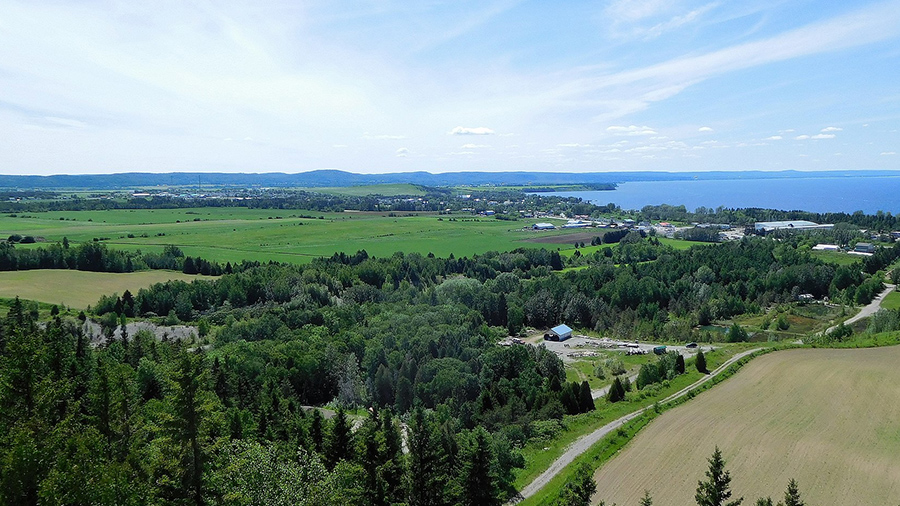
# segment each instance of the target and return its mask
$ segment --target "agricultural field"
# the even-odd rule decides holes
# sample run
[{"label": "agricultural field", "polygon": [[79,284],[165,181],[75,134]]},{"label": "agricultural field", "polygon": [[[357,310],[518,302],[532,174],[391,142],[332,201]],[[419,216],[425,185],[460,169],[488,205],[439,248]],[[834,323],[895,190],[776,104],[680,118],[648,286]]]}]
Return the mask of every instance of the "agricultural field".
[{"label": "agricultural field", "polygon": [[812,349],[783,351],[757,358],[729,380],[684,405],[665,413],[641,432],[619,455],[599,469],[595,475],[598,487],[593,503],[637,504],[645,489],[652,493],[655,506],[692,504],[695,491],[715,446],[721,449],[733,478],[732,490],[752,505],[759,496],[781,497],[790,477],[797,479],[806,504],[891,505],[900,494],[900,391],[895,387],[900,380],[900,347],[838,350]]},{"label": "agricultural field", "polygon": [[399,196],[423,196],[427,193],[418,185],[401,183],[395,184],[363,185],[356,186],[334,187],[323,187],[305,188],[305,190],[320,193],[348,196],[356,196],[360,197],[377,195],[386,197]]},{"label": "agricultural field", "polygon": [[69,270],[47,270],[12,271],[0,272],[0,298],[12,299],[17,296],[22,299],[33,300],[50,304],[60,304],[77,309],[82,309],[97,302],[101,295],[122,294],[126,289],[136,293],[138,289],[157,283],[172,280],[189,281],[205,277],[185,274],[179,272],[158,270],[129,273],[106,273]]},{"label": "agricultural field", "polygon": [[[395,214],[360,212],[327,213],[309,211],[233,208],[198,208],[194,209],[80,211],[47,212],[0,216],[0,236],[5,237],[12,234],[30,235],[48,242],[59,242],[66,236],[71,243],[98,239],[115,248],[129,250],[158,251],[168,244],[178,245],[187,254],[221,262],[239,262],[245,259],[305,263],[314,258],[342,251],[352,253],[364,248],[370,255],[384,257],[401,250],[408,253],[467,256],[492,250],[504,251],[521,247],[546,247],[526,240],[534,237],[538,232],[522,231],[527,221],[504,221],[463,214],[452,216],[421,213],[414,214],[400,213]],[[565,235],[565,231],[539,232],[543,237],[555,234]]]}]

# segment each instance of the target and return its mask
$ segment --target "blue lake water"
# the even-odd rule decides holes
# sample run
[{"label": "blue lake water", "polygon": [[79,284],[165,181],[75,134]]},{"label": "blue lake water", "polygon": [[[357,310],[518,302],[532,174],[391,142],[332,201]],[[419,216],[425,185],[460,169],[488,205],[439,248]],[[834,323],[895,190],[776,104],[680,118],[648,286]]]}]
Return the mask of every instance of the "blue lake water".
[{"label": "blue lake water", "polygon": [[639,209],[643,206],[665,204],[684,205],[690,212],[701,206],[712,208],[722,206],[729,208],[741,208],[754,207],[784,210],[801,210],[815,212],[841,212],[852,213],[859,210],[871,215],[880,210],[900,215],[900,177],[896,176],[874,177],[793,178],[767,179],[665,181],[630,182],[620,183],[616,190],[606,191],[553,192],[548,194],[569,197],[578,197],[599,205],[614,203],[625,209]]}]

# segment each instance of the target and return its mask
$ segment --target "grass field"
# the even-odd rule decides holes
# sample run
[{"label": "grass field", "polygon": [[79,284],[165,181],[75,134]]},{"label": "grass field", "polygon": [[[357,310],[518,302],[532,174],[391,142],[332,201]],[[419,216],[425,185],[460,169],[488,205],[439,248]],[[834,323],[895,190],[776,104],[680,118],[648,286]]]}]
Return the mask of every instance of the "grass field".
[{"label": "grass field", "polygon": [[392,196],[421,196],[425,195],[425,191],[420,187],[416,185],[403,183],[395,184],[366,185],[342,187],[316,187],[306,188],[307,191],[329,194],[351,196],[363,196],[378,195],[387,197]]},{"label": "grass field", "polygon": [[167,210],[126,210],[26,213],[16,217],[0,216],[0,236],[5,237],[14,233],[44,238],[48,242],[59,242],[65,235],[72,243],[101,239],[112,247],[124,249],[161,250],[165,244],[177,244],[187,255],[200,256],[211,260],[237,262],[246,259],[304,263],[316,257],[327,256],[340,251],[352,253],[364,248],[370,255],[385,257],[399,250],[424,254],[467,256],[492,250],[504,251],[521,247],[548,247],[525,241],[534,237],[534,232],[521,230],[528,223],[523,221],[510,222],[468,215],[444,216],[423,213],[419,215],[357,212],[319,213],[309,211],[230,208],[198,208]]},{"label": "grass field", "polygon": [[900,389],[895,388],[900,379],[900,347],[849,350],[814,349],[783,351],[755,359],[733,378],[653,421],[619,455],[595,472],[598,488],[593,502],[637,504],[645,489],[650,491],[657,506],[692,504],[697,484],[707,467],[706,461],[717,444],[722,450],[733,478],[732,490],[752,505],[759,496],[781,497],[790,477],[797,479],[806,504],[886,505],[895,503],[900,493]]},{"label": "grass field", "polygon": [[900,308],[900,294],[895,290],[888,294],[882,302],[881,307],[885,309],[896,309]]},{"label": "grass field", "polygon": [[850,265],[860,261],[862,257],[841,252],[829,251],[811,251],[812,256],[823,261],[837,265]]},{"label": "grass field", "polygon": [[97,302],[101,295],[121,294],[127,289],[135,293],[141,288],[156,283],[175,279],[189,281],[199,277],[171,271],[147,271],[131,273],[101,273],[67,270],[47,270],[14,271],[0,272],[0,298],[13,298],[17,296],[23,299],[34,300],[51,304],[61,304],[74,308],[82,309]]}]

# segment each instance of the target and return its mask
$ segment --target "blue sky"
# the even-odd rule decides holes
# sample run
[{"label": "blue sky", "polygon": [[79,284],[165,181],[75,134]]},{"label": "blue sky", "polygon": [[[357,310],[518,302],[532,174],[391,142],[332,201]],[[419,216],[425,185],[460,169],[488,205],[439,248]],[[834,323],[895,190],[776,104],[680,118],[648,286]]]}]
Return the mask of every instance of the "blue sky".
[{"label": "blue sky", "polygon": [[9,174],[99,173],[135,171],[297,172],[325,168],[362,172],[509,170],[585,172],[633,170],[811,170],[900,169],[900,2],[610,0],[605,2],[484,0],[360,1],[30,1],[2,0],[0,10],[0,170]]}]

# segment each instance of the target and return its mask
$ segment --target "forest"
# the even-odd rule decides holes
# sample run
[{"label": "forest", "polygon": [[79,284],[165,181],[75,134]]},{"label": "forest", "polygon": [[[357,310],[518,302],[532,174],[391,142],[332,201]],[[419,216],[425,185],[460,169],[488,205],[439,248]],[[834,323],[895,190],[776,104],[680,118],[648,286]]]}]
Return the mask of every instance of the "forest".
[{"label": "forest", "polygon": [[[770,304],[794,301],[800,293],[858,303],[867,302],[882,286],[881,268],[894,260],[892,249],[867,259],[868,265],[837,266],[821,262],[789,241],[751,237],[715,246],[676,250],[638,234],[594,253],[565,258],[555,251],[523,249],[460,258],[398,253],[386,258],[370,258],[365,251],[322,258],[303,266],[272,263],[229,266],[218,279],[160,283],[137,292],[103,297],[88,313],[103,323],[106,340],[86,333],[78,318],[56,316],[42,323],[17,300],[0,328],[0,479],[3,504],[500,504],[515,493],[511,484],[522,459],[518,448],[544,435],[551,421],[596,408],[587,383],[566,382],[562,361],[546,349],[529,345],[497,347],[498,340],[529,327],[546,328],[561,322],[616,338],[680,342],[699,340],[697,326],[736,315],[761,313]],[[46,248],[47,257],[104,270],[135,257],[91,243]],[[198,344],[156,338],[145,330],[128,336],[123,323],[131,318],[158,318],[197,326]],[[665,355],[656,366],[641,371],[639,388],[684,371],[684,362]],[[604,402],[615,402],[633,388],[620,382]],[[173,246],[163,256],[185,268],[186,261]],[[35,250],[18,250],[6,245],[6,255],[33,255]]]}]

